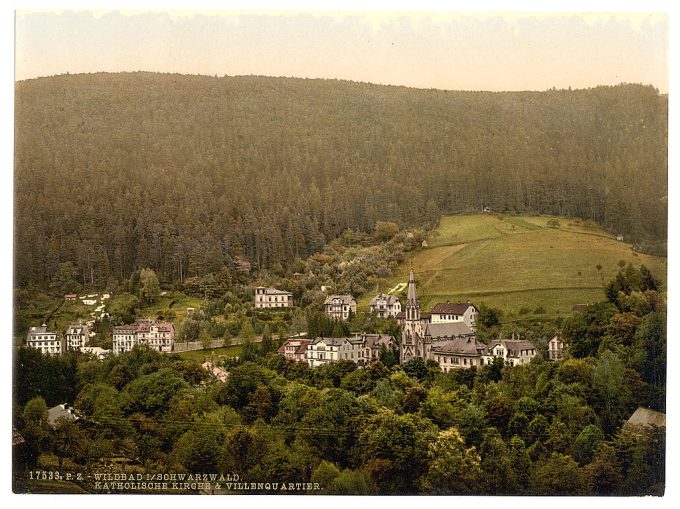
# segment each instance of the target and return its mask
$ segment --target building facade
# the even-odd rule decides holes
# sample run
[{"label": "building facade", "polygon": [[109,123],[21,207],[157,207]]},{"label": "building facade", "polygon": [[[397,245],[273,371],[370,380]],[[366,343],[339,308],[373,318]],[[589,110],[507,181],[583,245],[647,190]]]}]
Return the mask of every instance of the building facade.
[{"label": "building facade", "polygon": [[397,296],[391,295],[380,294],[371,300],[369,304],[370,312],[376,314],[379,318],[396,317],[401,311],[401,304]]},{"label": "building facade", "polygon": [[405,310],[397,317],[401,327],[402,335],[400,350],[400,362],[404,363],[416,357],[437,362],[445,373],[453,369],[467,368],[489,364],[497,357],[501,358],[510,366],[526,364],[536,355],[536,347],[530,342],[513,338],[494,340],[488,346],[476,339],[475,328],[478,311],[472,304],[437,304],[429,314],[421,313],[417,296],[415,277],[411,266],[409,277]]},{"label": "building facade", "polygon": [[476,307],[470,303],[462,303],[452,304],[448,303],[437,303],[430,312],[431,316],[430,323],[448,323],[463,322],[470,328],[474,330],[476,327],[476,323],[478,315],[478,311]]},{"label": "building facade", "polygon": [[378,360],[382,347],[389,348],[396,346],[396,342],[393,336],[378,334],[364,334],[349,338],[341,338],[345,340],[341,345],[339,352],[339,360],[349,360],[361,366],[366,365],[375,360]]},{"label": "building facade", "polygon": [[137,345],[146,345],[153,350],[166,353],[172,351],[174,346],[174,337],[175,333],[173,324],[169,322],[157,322],[153,320],[137,320],[132,324],[113,327],[113,352],[116,356],[121,353],[128,352]]},{"label": "building facade", "polygon": [[356,314],[356,302],[352,296],[348,294],[342,295],[332,295],[327,298],[324,303],[324,311],[330,318],[341,320],[348,320],[350,313]]},{"label": "building facade", "polygon": [[55,355],[60,355],[64,350],[63,342],[57,333],[48,331],[47,327],[44,323],[42,326],[36,327],[30,327],[26,340],[26,346],[39,350],[44,354]]},{"label": "building facade", "polygon": [[89,326],[80,324],[72,325],[66,330],[65,337],[66,348],[69,350],[75,350],[80,351],[89,344],[90,330]]},{"label": "building facade", "polygon": [[306,356],[309,366],[313,368],[340,360],[340,348],[347,338],[328,338],[318,337],[307,346],[307,351]]},{"label": "building facade", "polygon": [[424,329],[428,321],[421,320],[421,316],[419,303],[416,292],[416,284],[412,265],[409,272],[409,279],[407,289],[407,298],[403,317],[399,317],[402,330],[402,334],[400,352],[400,363],[404,363],[416,357],[425,359],[424,336]]},{"label": "building facade", "polygon": [[301,362],[307,360],[307,347],[313,341],[305,339],[289,338],[283,344],[276,352],[283,355],[286,360]]},{"label": "building facade", "polygon": [[487,345],[484,357],[485,364],[491,364],[495,358],[502,358],[507,365],[514,366],[528,364],[532,358],[536,356],[537,351],[535,346],[531,341],[515,339],[501,339],[493,340]]},{"label": "building facade", "polygon": [[564,344],[559,336],[555,335],[548,343],[548,359],[552,361],[558,361],[564,359]]},{"label": "building facade", "polygon": [[257,287],[255,289],[255,308],[287,308],[293,306],[293,299],[292,294],[293,293],[273,288]]},{"label": "building facade", "polygon": [[487,346],[478,341],[473,337],[460,337],[451,340],[443,341],[437,341],[432,343],[428,353],[428,359],[433,360],[438,363],[443,372],[448,372],[455,369],[467,368],[483,365],[483,356]]}]

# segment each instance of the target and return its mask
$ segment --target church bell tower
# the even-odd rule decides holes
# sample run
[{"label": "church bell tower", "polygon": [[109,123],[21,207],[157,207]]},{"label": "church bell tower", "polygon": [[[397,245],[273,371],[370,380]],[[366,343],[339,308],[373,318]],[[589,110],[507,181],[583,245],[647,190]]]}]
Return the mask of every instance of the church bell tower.
[{"label": "church bell tower", "polygon": [[420,317],[420,308],[416,292],[416,284],[412,264],[411,262],[407,292],[407,299],[405,309],[405,317],[402,329],[402,342],[400,352],[400,359],[401,363],[408,362],[412,357],[424,357],[422,341],[423,332]]}]

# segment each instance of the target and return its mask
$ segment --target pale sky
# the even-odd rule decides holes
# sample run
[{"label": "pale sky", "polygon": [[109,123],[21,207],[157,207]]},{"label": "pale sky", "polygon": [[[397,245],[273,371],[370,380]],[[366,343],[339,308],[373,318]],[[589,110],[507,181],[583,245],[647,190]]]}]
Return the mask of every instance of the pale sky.
[{"label": "pale sky", "polygon": [[475,90],[544,90],[550,88],[581,88],[625,82],[651,84],[664,93],[668,91],[668,17],[663,14],[571,14],[427,13],[276,11],[145,11],[17,11],[15,76],[17,80],[66,73],[135,71],[139,70],[214,75],[259,75],[341,79],[424,88]]}]

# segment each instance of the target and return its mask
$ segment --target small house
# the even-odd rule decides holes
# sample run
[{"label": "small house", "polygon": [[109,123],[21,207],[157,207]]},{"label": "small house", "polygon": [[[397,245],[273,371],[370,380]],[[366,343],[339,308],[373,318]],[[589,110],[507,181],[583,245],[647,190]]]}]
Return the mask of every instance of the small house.
[{"label": "small house", "polygon": [[311,341],[302,339],[291,338],[286,340],[283,344],[276,352],[283,355],[285,359],[298,362],[302,361],[306,361],[307,348]]},{"label": "small house", "polygon": [[324,309],[327,316],[336,319],[345,320],[349,318],[350,313],[356,314],[356,302],[352,296],[348,294],[342,295],[332,295],[327,298],[324,303]]},{"label": "small house", "polygon": [[370,312],[381,318],[392,317],[396,317],[399,312],[401,312],[401,304],[398,298],[393,295],[386,295],[381,293],[372,299],[369,304]]}]

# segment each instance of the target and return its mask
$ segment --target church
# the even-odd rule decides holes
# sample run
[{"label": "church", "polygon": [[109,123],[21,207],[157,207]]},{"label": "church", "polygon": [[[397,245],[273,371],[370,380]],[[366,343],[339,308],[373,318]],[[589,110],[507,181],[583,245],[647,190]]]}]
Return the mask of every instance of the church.
[{"label": "church", "polygon": [[[460,366],[464,368],[478,363],[471,357],[478,357],[485,348],[484,344],[478,342],[475,337],[474,328],[477,310],[472,304],[437,304],[434,309],[438,313],[429,313],[421,312],[416,290],[416,284],[412,265],[410,268],[406,302],[404,311],[398,317],[402,333],[402,339],[400,351],[400,362],[404,363],[415,357],[419,357],[425,360],[437,360],[437,353],[441,359],[442,348],[446,347],[445,350],[452,363],[457,359]],[[447,310],[457,310],[454,314],[446,314]]]},{"label": "church", "polygon": [[436,304],[432,313],[421,312],[416,290],[416,283],[412,266],[410,268],[406,302],[404,311],[397,316],[401,329],[400,361],[402,364],[416,357],[437,362],[444,372],[456,369],[480,366],[493,362],[494,357],[501,357],[508,365],[518,365],[528,363],[531,358],[536,355],[536,348],[532,343],[513,338],[509,339],[495,340],[490,346],[476,340],[475,329],[478,310],[471,304]]}]

